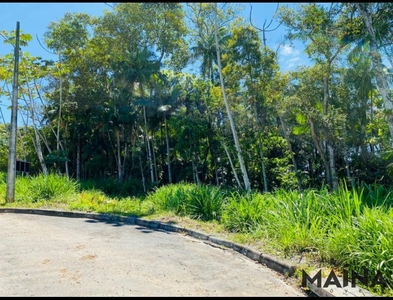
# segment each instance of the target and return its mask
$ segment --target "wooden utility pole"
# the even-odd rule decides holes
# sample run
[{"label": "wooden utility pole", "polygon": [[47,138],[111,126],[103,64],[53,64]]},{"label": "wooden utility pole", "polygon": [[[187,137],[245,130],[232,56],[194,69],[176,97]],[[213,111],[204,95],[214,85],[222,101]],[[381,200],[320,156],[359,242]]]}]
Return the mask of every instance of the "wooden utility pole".
[{"label": "wooden utility pole", "polygon": [[16,25],[16,37],[14,49],[14,54],[15,60],[14,64],[13,91],[12,98],[11,125],[9,143],[8,169],[7,176],[6,198],[6,202],[14,202],[15,191],[16,171],[16,145],[17,127],[18,87],[18,77],[19,55],[19,29],[20,25],[19,20]]}]

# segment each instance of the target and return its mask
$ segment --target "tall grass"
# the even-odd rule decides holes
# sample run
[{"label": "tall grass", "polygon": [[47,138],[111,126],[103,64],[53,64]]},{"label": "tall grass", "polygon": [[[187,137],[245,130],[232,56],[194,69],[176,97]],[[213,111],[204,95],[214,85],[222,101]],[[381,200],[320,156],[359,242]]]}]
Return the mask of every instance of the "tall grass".
[{"label": "tall grass", "polygon": [[264,227],[264,217],[265,213],[269,208],[269,197],[256,193],[242,194],[238,192],[233,192],[230,197],[228,197],[225,207],[222,213],[222,223],[227,230],[234,232],[246,233],[257,229],[257,227]]},{"label": "tall grass", "polygon": [[78,183],[73,180],[63,176],[55,174],[44,175],[40,174],[40,175],[33,177],[17,177],[15,184],[15,202],[30,202],[34,203],[38,201],[48,201],[52,200],[61,201],[68,201],[71,196],[76,195],[78,188]]},{"label": "tall grass", "polygon": [[181,216],[188,216],[194,219],[205,221],[217,220],[218,222],[221,218],[222,210],[222,205],[225,200],[226,193],[218,188],[212,186],[198,185],[186,183],[180,183],[176,184],[168,185],[160,187],[148,194],[147,199],[153,202],[160,211],[170,211]]},{"label": "tall grass", "polygon": [[244,196],[232,194],[223,210],[222,223],[227,230],[234,232],[257,232],[284,254],[289,255],[310,251],[317,253],[321,262],[325,262],[338,266],[349,268],[359,272],[365,267],[374,274],[379,270],[388,284],[389,288],[393,287],[393,214],[390,191],[376,186],[364,185],[359,188],[348,189],[346,185],[342,184],[336,193],[329,193],[325,188],[319,191],[309,190],[302,193],[295,191],[277,190],[272,194],[251,194]]},{"label": "tall grass", "polygon": [[168,211],[173,212],[177,215],[183,216],[187,214],[187,208],[188,194],[194,189],[194,185],[186,183],[181,183],[177,184],[166,185],[155,189],[146,196],[146,200],[153,202],[158,212],[159,211]]}]

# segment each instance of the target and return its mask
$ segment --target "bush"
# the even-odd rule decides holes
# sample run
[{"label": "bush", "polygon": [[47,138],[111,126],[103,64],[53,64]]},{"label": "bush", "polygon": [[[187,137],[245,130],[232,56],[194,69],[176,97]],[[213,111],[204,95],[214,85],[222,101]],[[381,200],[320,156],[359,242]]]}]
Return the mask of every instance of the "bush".
[{"label": "bush", "polygon": [[76,181],[72,180],[60,175],[52,174],[46,175],[41,174],[34,177],[17,177],[15,187],[15,195],[16,193],[15,201],[27,202],[31,202],[33,203],[42,200],[46,201],[53,200],[67,200],[67,196],[68,197],[76,193],[78,189],[78,185]]},{"label": "bush", "polygon": [[223,202],[224,202],[225,193],[221,192],[219,188],[214,187],[210,186],[199,185],[190,191],[192,192],[187,195],[188,200],[186,207],[186,212],[191,218],[200,220],[207,221],[215,220],[220,221],[221,218]]}]

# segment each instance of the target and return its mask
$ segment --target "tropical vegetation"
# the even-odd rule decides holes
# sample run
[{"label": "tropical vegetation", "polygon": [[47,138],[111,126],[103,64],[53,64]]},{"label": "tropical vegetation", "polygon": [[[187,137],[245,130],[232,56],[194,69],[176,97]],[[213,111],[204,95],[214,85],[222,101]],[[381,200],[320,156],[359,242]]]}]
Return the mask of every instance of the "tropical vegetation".
[{"label": "tropical vegetation", "polygon": [[[393,163],[392,150],[393,124],[391,84],[393,66],[391,41],[393,6],[390,2],[375,3],[309,3],[278,6],[274,19],[288,30],[283,43],[302,41],[311,64],[298,66],[294,71],[280,71],[278,51],[266,45],[267,27],[259,28],[238,14],[242,7],[234,4],[196,3],[116,3],[99,18],[83,13],[68,13],[60,20],[49,23],[44,39],[45,46],[59,57],[55,62],[23,51],[19,61],[18,94],[19,116],[24,125],[18,127],[16,151],[18,159],[30,163],[29,175],[17,173],[15,200],[11,203],[3,199],[3,206],[60,207],[67,209],[156,217],[166,214],[212,224],[243,242],[252,242],[262,249],[285,257],[306,256],[314,262],[327,263],[338,268],[352,268],[359,272],[365,266],[371,273],[382,272],[388,290],[393,290],[393,220],[392,201]],[[0,57],[0,96],[12,98],[14,56],[9,54]],[[10,132],[10,124],[0,124],[0,170],[4,176],[0,185],[6,187]],[[9,45],[15,41],[15,32],[2,31],[0,34]],[[27,49],[32,36],[24,32],[20,35],[22,49]]]}]

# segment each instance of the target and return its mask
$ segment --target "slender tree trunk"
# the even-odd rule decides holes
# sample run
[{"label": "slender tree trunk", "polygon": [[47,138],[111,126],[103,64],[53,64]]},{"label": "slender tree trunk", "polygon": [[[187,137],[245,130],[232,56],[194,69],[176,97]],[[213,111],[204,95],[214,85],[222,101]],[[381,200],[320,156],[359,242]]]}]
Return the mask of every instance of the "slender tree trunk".
[{"label": "slender tree trunk", "polygon": [[[56,138],[57,144],[57,154],[60,154],[59,149],[63,150],[64,152],[64,148],[59,138],[59,134],[60,122],[59,120],[57,131],[57,134],[55,131],[53,127],[50,122],[47,124],[53,133]],[[35,79],[34,80],[34,85],[42,106],[44,107],[45,105],[40,94],[39,87],[39,86]],[[41,138],[45,144],[50,154],[52,152],[46,139],[45,136],[41,136]],[[65,169],[67,178],[69,178],[68,159],[66,159],[65,164]],[[61,112],[61,102],[63,101],[60,101],[59,115],[59,119],[60,121]],[[62,98],[61,94],[62,88],[60,88],[60,99]],[[46,112],[45,111],[46,118],[50,119]],[[57,170],[57,164],[55,163],[54,165]],[[60,80],[60,84],[61,86],[61,82]]]},{"label": "slender tree trunk", "polygon": [[126,161],[128,157],[129,153],[129,150],[127,141],[125,142],[124,155],[122,167],[122,169],[123,181],[126,177],[126,171],[125,173],[126,169],[125,167],[126,165]]},{"label": "slender tree trunk", "polygon": [[38,133],[38,129],[37,129],[35,124],[33,124],[33,127],[35,134],[36,141],[35,139],[36,145],[37,153],[39,161],[41,165],[42,170],[44,175],[47,176],[48,174],[48,172],[43,155],[42,148],[40,142],[39,134]]},{"label": "slender tree trunk", "polygon": [[146,193],[146,187],[144,174],[142,164],[142,160],[141,158],[139,159],[140,165],[141,175],[142,179],[142,183],[144,192]]},{"label": "slender tree trunk", "polygon": [[251,188],[246,168],[244,163],[242,154],[235,126],[230,109],[228,101],[225,90],[220,55],[220,51],[218,41],[218,24],[217,26],[218,21],[217,14],[217,3],[215,3],[215,38],[217,57],[218,70],[219,72],[221,87],[226,108],[229,121],[230,121],[230,125],[234,140],[240,166],[242,171],[244,184],[247,191],[251,191]]},{"label": "slender tree trunk", "polygon": [[[370,37],[370,55],[372,60],[372,64],[378,88],[383,100],[385,108],[389,112],[393,111],[393,105],[392,100],[389,93],[390,91],[388,83],[385,75],[383,69],[384,68],[379,50],[378,45],[376,34],[373,27],[373,14],[368,11],[367,6],[370,3],[354,3],[356,7],[364,21],[366,29]],[[387,117],[387,121],[390,133],[393,139],[393,114],[389,113]]]},{"label": "slender tree trunk", "polygon": [[208,109],[208,131],[207,136],[208,134],[209,150],[212,157],[214,172],[216,183],[217,186],[219,186],[219,181],[218,174],[217,170],[216,153],[214,145],[214,140],[212,135],[212,131],[213,129],[210,111]]},{"label": "slender tree trunk", "polygon": [[34,131],[35,135],[35,139],[37,154],[44,175],[46,176],[48,175],[48,171],[45,162],[40,142],[40,138],[35,119],[35,112],[34,107],[33,98],[30,86],[29,87],[27,75],[25,69],[25,76],[26,80],[29,99],[29,103],[30,111],[29,109],[31,120],[32,118],[32,124]]},{"label": "slender tree trunk", "polygon": [[121,154],[120,134],[120,130],[116,128],[115,130],[116,134],[117,152],[117,163],[118,175],[118,179],[121,183],[123,179],[122,171]]},{"label": "slender tree trunk", "polygon": [[[338,180],[336,174],[334,152],[331,139],[324,142],[326,142],[326,144],[329,156],[329,166],[330,170],[329,174],[330,174],[328,183],[335,192],[338,188]],[[324,98],[323,102],[324,108],[324,114],[326,115],[328,114],[328,110],[329,88],[329,83],[330,65],[332,60],[331,59],[328,63],[328,68],[327,75],[326,73],[323,80],[324,84]]]},{"label": "slender tree trunk", "polygon": [[[216,182],[216,186],[219,186],[219,179],[217,167],[217,161],[215,147],[214,148],[213,128],[212,119],[208,101],[206,99],[205,104],[208,117],[208,131],[207,133],[209,145],[209,150],[212,158],[213,166],[214,170],[213,170]],[[207,89],[207,99],[210,99],[210,85],[208,81],[206,81]],[[209,68],[209,73],[208,78],[212,79],[210,75],[211,72],[211,68]]]},{"label": "slender tree trunk", "polygon": [[150,146],[149,136],[147,128],[147,122],[146,115],[145,106],[143,106],[144,124],[145,130],[145,134],[147,149],[148,162],[149,164],[151,178],[151,182],[153,185],[154,181],[154,175],[153,168],[151,151]]},{"label": "slender tree trunk", "polygon": [[79,180],[81,179],[80,174],[81,176],[81,147],[80,134],[78,131],[77,138],[77,145],[76,162],[76,176],[77,180]]},{"label": "slender tree trunk", "polygon": [[171,162],[170,153],[169,136],[168,131],[166,117],[164,112],[164,118],[165,132],[166,142],[167,156],[168,174],[168,180],[170,184],[172,183],[172,179]]},{"label": "slender tree trunk", "polygon": [[156,156],[154,149],[155,149],[155,140],[154,135],[153,133],[152,140],[152,150],[153,148],[152,153],[153,161],[154,173],[156,180],[157,183],[159,180],[158,174],[158,170]]},{"label": "slender tree trunk", "polygon": [[264,162],[264,158],[262,146],[262,143],[259,137],[258,140],[259,151],[261,162],[262,173],[264,188],[264,192],[266,193],[268,192],[268,188],[266,172]]},{"label": "slender tree trunk", "polygon": [[32,124],[35,135],[35,139],[37,154],[43,173],[46,177],[48,174],[48,172],[44,158],[42,149],[40,141],[40,135],[37,128],[35,120],[35,116],[33,104],[31,95],[29,95],[30,97],[30,115],[32,120]]},{"label": "slender tree trunk", "polygon": [[344,157],[345,167],[346,169],[346,173],[347,181],[351,183],[351,187],[354,188],[355,188],[355,181],[353,177],[351,175],[350,170],[350,166],[348,161],[348,157],[346,154]]},{"label": "slender tree trunk", "polygon": [[[263,132],[263,124],[262,126],[258,126],[263,123],[259,120],[257,111],[256,107],[254,107],[255,123],[255,132],[257,132],[257,144],[259,148],[259,153],[261,161],[262,178],[263,182],[264,190],[265,193],[268,193],[268,186],[266,173],[264,161],[264,157],[263,152],[261,135],[258,133]],[[253,123],[252,119],[250,122]]]},{"label": "slender tree trunk", "polygon": [[290,153],[292,162],[297,180],[298,184],[298,189],[300,193],[302,190],[302,188],[301,179],[298,171],[297,164],[292,148],[289,137],[287,133],[285,123],[282,117],[280,115],[279,118],[282,128],[284,137],[285,137],[287,144],[288,149]]},{"label": "slender tree trunk", "polygon": [[198,185],[200,185],[200,180],[198,175],[198,171],[196,163],[195,164],[194,159],[191,160],[192,164],[192,166],[194,177],[193,175],[194,179],[194,182]]},{"label": "slender tree trunk", "polygon": [[223,141],[222,143],[223,147],[227,155],[228,159],[230,163],[231,168],[234,175],[236,181],[239,188],[240,190],[242,187],[242,186],[238,177],[237,174],[236,170],[233,163],[229,152],[225,144],[224,143]]},{"label": "slender tree trunk", "polygon": [[332,187],[333,190],[336,191],[338,190],[338,181],[336,173],[335,162],[335,156],[333,147],[330,142],[329,142],[327,146],[328,147],[329,157],[329,162],[330,172]]},{"label": "slender tree trunk", "polygon": [[[60,75],[59,79],[60,83],[60,93],[59,108],[58,123],[56,139],[57,139],[57,154],[59,155],[60,152],[59,151],[61,146],[62,151],[63,150],[64,150],[61,144],[60,139],[60,131],[62,107],[62,84],[61,65],[61,57],[59,54],[60,70],[59,69]],[[65,161],[65,165],[66,175],[68,179],[69,177],[68,164],[68,160],[67,156]]]},{"label": "slender tree trunk", "polygon": [[[374,97],[373,89],[369,92],[371,93],[370,98],[370,123],[373,124],[374,122],[374,106],[373,95]],[[370,142],[369,144],[371,153],[374,154],[374,145]],[[372,134],[374,134],[374,130],[372,130]]]},{"label": "slender tree trunk", "polygon": [[317,135],[315,131],[314,123],[311,119],[310,117],[307,117],[308,120],[310,125],[311,131],[311,135],[314,142],[314,144],[321,158],[322,159],[326,174],[325,175],[326,179],[328,184],[330,184],[330,180],[329,179],[331,178],[330,173],[330,169],[324,154],[323,150],[320,145]]}]

